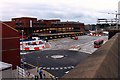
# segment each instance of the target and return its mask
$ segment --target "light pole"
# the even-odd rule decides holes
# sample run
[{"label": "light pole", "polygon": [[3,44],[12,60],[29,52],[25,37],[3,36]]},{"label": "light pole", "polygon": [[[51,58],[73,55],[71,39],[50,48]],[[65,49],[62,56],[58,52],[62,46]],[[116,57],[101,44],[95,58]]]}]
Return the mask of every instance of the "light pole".
[{"label": "light pole", "polygon": [[23,36],[24,30],[20,30],[22,31],[22,54],[23,52]]},{"label": "light pole", "polygon": [[[25,53],[24,52],[23,48],[24,50],[24,48],[23,44],[24,46],[23,42],[24,30],[20,30],[22,31],[22,53]],[[25,65],[24,67],[25,61],[25,59],[24,54],[23,55],[22,57],[23,65],[23,69],[25,69]]]},{"label": "light pole", "polygon": [[[22,34],[22,54],[23,52],[23,36],[24,30],[21,30]],[[24,71],[24,55],[23,53],[22,60],[22,67]],[[24,72],[23,70],[22,75],[23,76],[24,76],[23,72]]]}]

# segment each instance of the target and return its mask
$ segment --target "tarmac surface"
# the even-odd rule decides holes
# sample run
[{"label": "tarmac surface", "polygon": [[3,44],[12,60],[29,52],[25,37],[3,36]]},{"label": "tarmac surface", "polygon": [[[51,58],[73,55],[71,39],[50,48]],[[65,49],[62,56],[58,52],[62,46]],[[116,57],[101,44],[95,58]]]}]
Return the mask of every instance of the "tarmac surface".
[{"label": "tarmac surface", "polygon": [[[42,68],[44,70],[50,73],[56,77],[61,77],[65,74],[69,73],[69,70],[73,69],[73,68],[83,60],[85,59],[96,50],[98,50],[93,46],[94,40],[99,39],[103,39],[106,43],[107,39],[107,36],[78,36],[78,40],[74,40],[69,38],[63,38],[55,40],[48,41],[50,42],[48,43],[52,46],[48,49],[42,50],[42,51],[26,52],[26,54],[22,54],[23,58],[24,61],[28,63],[26,64],[32,65],[32,67],[30,66],[25,66],[27,70],[28,69],[32,69],[36,67]],[[71,49],[72,46],[78,46],[78,45],[80,46],[80,50],[75,51],[73,50],[69,50],[67,49]]]},{"label": "tarmac surface", "polygon": [[47,71],[56,77],[62,77],[63,75],[68,73],[70,69],[71,70],[72,69],[83,60],[89,56],[90,55],[82,52],[73,51],[65,50],[46,50],[44,51],[35,52],[31,52],[27,54],[22,55],[24,56],[24,61],[28,63],[37,67],[42,68],[42,69]]}]

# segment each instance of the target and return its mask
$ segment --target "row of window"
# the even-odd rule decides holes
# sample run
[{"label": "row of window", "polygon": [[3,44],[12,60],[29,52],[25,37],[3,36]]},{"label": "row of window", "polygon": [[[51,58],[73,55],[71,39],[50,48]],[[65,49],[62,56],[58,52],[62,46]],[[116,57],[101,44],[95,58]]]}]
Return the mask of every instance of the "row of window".
[{"label": "row of window", "polygon": [[38,30],[35,31],[39,32],[52,30],[64,31],[65,30],[73,30],[75,28],[72,27],[70,28],[50,28]]},{"label": "row of window", "polygon": [[[39,28],[39,26],[43,27],[47,26],[46,27],[48,26],[44,23],[32,23],[33,26],[38,26]],[[19,25],[20,27],[25,24],[26,24],[26,26],[30,25],[30,23],[26,23],[18,22],[20,23],[16,22],[16,26],[18,27]],[[58,27],[64,27],[68,25],[65,24],[53,24],[50,26],[55,27],[57,26]],[[67,26],[71,27],[74,26],[75,27],[79,27],[78,23],[76,26],[76,24],[72,25],[71,24]]]},{"label": "row of window", "polygon": [[[27,25],[31,23],[25,23],[19,22],[20,23],[16,23],[16,25],[20,25],[27,24]],[[44,23],[32,23],[34,25],[47,25]]]}]

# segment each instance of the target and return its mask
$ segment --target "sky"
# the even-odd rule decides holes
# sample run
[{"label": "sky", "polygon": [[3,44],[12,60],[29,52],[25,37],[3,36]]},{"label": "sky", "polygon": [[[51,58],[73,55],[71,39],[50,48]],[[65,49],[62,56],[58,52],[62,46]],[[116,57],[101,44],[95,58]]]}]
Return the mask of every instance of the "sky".
[{"label": "sky", "polygon": [[8,21],[12,19],[10,18],[23,17],[34,17],[38,19],[60,19],[62,21],[78,21],[87,24],[95,24],[98,18],[104,18],[111,19],[115,18],[115,15],[113,14],[107,14],[110,13],[116,13],[114,12],[118,10],[118,4],[119,0],[0,0],[0,13],[1,21]]}]

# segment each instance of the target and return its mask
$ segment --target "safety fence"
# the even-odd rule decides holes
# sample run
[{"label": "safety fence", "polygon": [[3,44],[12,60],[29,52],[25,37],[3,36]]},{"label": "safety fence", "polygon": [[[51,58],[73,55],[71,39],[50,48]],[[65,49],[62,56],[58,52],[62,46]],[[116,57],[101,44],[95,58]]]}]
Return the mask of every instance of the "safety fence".
[{"label": "safety fence", "polygon": [[28,42],[23,42],[25,43],[20,42],[20,50],[27,50],[25,51],[34,50],[42,50],[48,48],[50,48],[51,47],[49,43],[47,42],[38,42],[40,43],[36,42],[30,42],[32,43]]},{"label": "safety fence", "polygon": [[17,67],[17,72],[18,78],[34,78],[34,75],[32,74],[28,71],[27,71],[24,69],[18,66]]},{"label": "safety fence", "polygon": [[28,45],[24,46],[26,45],[20,46],[20,50],[27,50],[25,51],[32,50],[41,50],[45,48],[45,44],[40,44],[42,45]]}]

